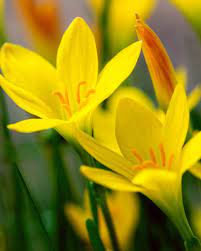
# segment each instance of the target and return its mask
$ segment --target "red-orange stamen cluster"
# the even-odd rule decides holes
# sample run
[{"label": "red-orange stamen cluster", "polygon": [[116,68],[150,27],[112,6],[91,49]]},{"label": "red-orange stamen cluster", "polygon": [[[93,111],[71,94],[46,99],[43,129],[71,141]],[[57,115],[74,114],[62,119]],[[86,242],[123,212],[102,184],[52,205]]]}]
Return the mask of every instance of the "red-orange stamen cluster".
[{"label": "red-orange stamen cluster", "polygon": [[[158,164],[157,161],[156,156],[154,151],[153,148],[150,148],[149,151],[150,160],[143,160],[142,156],[135,150],[137,149],[132,149],[132,151],[131,151],[134,156],[139,163],[139,164],[134,166],[133,168],[136,170],[136,169],[153,168],[159,168],[160,166],[159,162]],[[165,150],[163,144],[159,144],[159,151],[161,159],[161,163],[163,167],[166,167],[166,155]],[[173,160],[174,160],[174,155],[172,154],[168,160],[167,164],[167,168],[168,170],[171,168]]]}]

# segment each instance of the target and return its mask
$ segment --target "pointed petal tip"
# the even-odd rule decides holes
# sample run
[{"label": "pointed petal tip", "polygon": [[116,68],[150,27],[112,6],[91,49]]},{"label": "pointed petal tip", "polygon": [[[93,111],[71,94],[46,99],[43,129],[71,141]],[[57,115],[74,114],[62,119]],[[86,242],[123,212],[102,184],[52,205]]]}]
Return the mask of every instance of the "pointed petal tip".
[{"label": "pointed petal tip", "polygon": [[13,44],[11,43],[6,42],[6,44],[5,42],[1,48],[1,52],[7,53],[12,52],[13,46]]},{"label": "pointed petal tip", "polygon": [[72,22],[72,24],[80,26],[78,25],[81,25],[86,24],[85,20],[81,17],[79,16],[77,17],[75,17]]}]

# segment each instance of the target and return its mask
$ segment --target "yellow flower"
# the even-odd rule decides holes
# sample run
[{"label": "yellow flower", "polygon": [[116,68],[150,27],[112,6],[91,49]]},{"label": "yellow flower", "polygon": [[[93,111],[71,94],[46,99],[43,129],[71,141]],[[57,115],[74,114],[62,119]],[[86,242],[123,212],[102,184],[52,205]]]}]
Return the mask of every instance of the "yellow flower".
[{"label": "yellow flower", "polygon": [[84,175],[95,182],[114,190],[141,192],[153,201],[175,224],[188,245],[188,241],[195,240],[186,218],[183,206],[181,187],[182,174],[196,163],[201,158],[201,132],[184,145],[189,123],[189,111],[185,92],[182,85],[177,85],[169,105],[169,107],[163,124],[153,112],[141,104],[131,99],[127,98],[121,100],[117,109],[116,128],[116,136],[118,144],[123,156],[120,155],[104,147],[95,140],[80,130],[76,132],[77,138],[81,145],[96,159],[112,171],[93,168],[85,166],[81,167],[81,170]]},{"label": "yellow flower", "polygon": [[[184,70],[181,70],[180,75],[176,75],[173,65],[162,43],[159,38],[150,27],[143,22],[137,14],[136,16],[137,23],[136,25],[136,29],[139,39],[143,41],[143,45],[142,47],[144,56],[151,76],[153,85],[155,90],[156,96],[161,106],[166,109],[173,93],[176,85],[181,81],[185,82],[186,80]],[[195,107],[200,100],[201,96],[201,87],[199,84],[192,92],[189,96],[188,101],[191,109]]]},{"label": "yellow flower", "polygon": [[0,84],[4,90],[16,104],[26,111],[40,118],[36,118],[25,120],[15,124],[9,125],[9,128],[21,132],[28,133],[43,130],[50,128],[55,128],[65,137],[70,136],[73,125],[77,123],[86,130],[90,130],[90,112],[94,110],[100,103],[111,95],[114,91],[129,75],[133,70],[135,66],[141,50],[141,42],[137,42],[129,46],[117,54],[104,68],[98,77],[98,63],[96,47],[94,37],[87,24],[80,18],[76,18],[71,24],[64,35],[58,50],[57,59],[57,70],[46,61],[38,55],[22,47],[8,43],[3,46],[1,50],[1,66],[4,77],[0,75]]},{"label": "yellow flower", "polygon": [[100,106],[95,110],[92,117],[93,121],[93,134],[95,139],[104,146],[105,146],[116,152],[121,154],[117,142],[115,134],[115,125],[116,111],[119,101],[123,98],[127,97],[137,101],[145,105],[149,108],[156,112],[161,119],[165,118],[164,117],[164,113],[162,111],[156,110],[151,100],[143,91],[135,87],[128,86],[126,87],[122,87],[118,88],[115,92],[109,99],[107,103],[107,109],[105,109]]},{"label": "yellow flower", "polygon": [[193,28],[197,31],[200,36],[201,36],[201,22],[200,18],[201,12],[201,4],[200,0],[169,0],[169,2],[173,4],[186,18],[191,24]]},{"label": "yellow flower", "polygon": [[59,17],[58,4],[56,0],[48,0],[40,2],[36,0],[15,0],[17,7],[20,13],[20,17],[24,19],[24,22],[27,27],[27,31],[28,31],[35,46],[39,53],[51,60],[55,60],[56,52],[61,36],[61,29]]},{"label": "yellow flower", "polygon": [[[136,229],[138,223],[139,215],[139,202],[137,197],[130,193],[120,192],[116,192],[108,195],[108,203],[111,214],[114,224],[117,236],[121,249],[121,250],[125,250],[128,245],[131,238]],[[66,205],[65,209],[66,215],[68,219],[71,223],[75,230],[82,240],[89,243],[88,234],[85,225],[86,220],[92,217],[90,210],[89,200],[88,198],[88,194],[85,194],[84,201],[84,208],[79,207],[79,206],[74,204],[70,204]],[[101,210],[98,211],[99,219],[99,229],[101,238],[103,242],[106,247],[111,249],[110,237],[109,237],[106,224],[103,216]]]},{"label": "yellow flower", "polygon": [[[134,35],[133,28],[135,24],[135,18],[134,13],[140,13],[144,19],[150,16],[154,9],[156,4],[156,0],[143,0],[139,1],[131,0],[110,0],[110,4],[108,12],[108,30],[107,28],[109,38],[111,45],[111,49],[114,51],[118,50],[128,45],[134,39]],[[95,17],[96,26],[98,27],[100,23],[100,18],[102,14],[106,0],[88,0],[90,6]]]}]

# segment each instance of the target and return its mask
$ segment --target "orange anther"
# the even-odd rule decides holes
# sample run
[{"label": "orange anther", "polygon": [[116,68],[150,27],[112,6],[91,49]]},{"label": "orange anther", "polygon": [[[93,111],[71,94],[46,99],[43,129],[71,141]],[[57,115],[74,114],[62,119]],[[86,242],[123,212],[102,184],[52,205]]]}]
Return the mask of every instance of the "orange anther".
[{"label": "orange anther", "polygon": [[134,171],[141,169],[143,169],[143,166],[141,165],[135,165],[130,168]]},{"label": "orange anther", "polygon": [[150,148],[149,151],[151,159],[155,164],[157,162],[156,159],[156,158],[153,148]]},{"label": "orange anther", "polygon": [[72,117],[72,112],[71,112],[69,100],[67,91],[65,91],[65,95],[63,95],[60,91],[56,91],[52,93],[54,94],[53,95],[57,96],[59,99],[62,105],[66,110],[66,111],[70,117],[71,115]]},{"label": "orange anther", "polygon": [[134,149],[132,149],[131,153],[132,151],[132,153],[139,162],[142,163],[143,161],[143,159],[138,152]]},{"label": "orange anther", "polygon": [[168,164],[168,170],[170,170],[170,168],[171,168],[174,157],[174,154],[172,154],[169,159]]},{"label": "orange anther", "polygon": [[87,98],[91,95],[95,93],[95,89],[90,89],[87,93],[85,97]]},{"label": "orange anther", "polygon": [[81,86],[83,86],[87,84],[85,81],[83,81],[79,83],[77,89],[77,103],[80,104],[81,100],[81,95],[80,94],[81,90]]},{"label": "orange anther", "polygon": [[143,168],[146,168],[151,167],[156,168],[157,167],[156,164],[157,163],[155,163],[151,160],[147,160],[149,161],[144,161],[142,165]]},{"label": "orange anther", "polygon": [[166,160],[165,151],[162,143],[161,145],[160,143],[159,147],[161,156],[162,166],[165,166],[166,164]]},{"label": "orange anther", "polygon": [[62,104],[65,104],[65,100],[64,97],[60,91],[56,91],[52,93],[54,94],[53,95],[57,96]]}]

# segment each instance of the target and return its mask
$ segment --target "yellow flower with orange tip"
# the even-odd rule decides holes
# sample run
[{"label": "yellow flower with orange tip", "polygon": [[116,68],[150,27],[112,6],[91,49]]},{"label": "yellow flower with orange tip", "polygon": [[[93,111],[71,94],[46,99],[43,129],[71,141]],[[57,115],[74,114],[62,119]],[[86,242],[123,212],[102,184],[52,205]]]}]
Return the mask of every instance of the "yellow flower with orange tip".
[{"label": "yellow flower with orange tip", "polygon": [[3,75],[0,75],[0,85],[12,100],[20,107],[26,111],[38,117],[22,121],[15,124],[9,125],[10,129],[20,132],[29,133],[44,130],[50,128],[56,128],[62,135],[68,139],[72,134],[71,130],[75,123],[79,124],[83,129],[90,130],[90,114],[100,103],[111,95],[114,91],[129,75],[133,71],[139,56],[141,49],[141,42],[137,42],[132,44],[117,54],[104,68],[98,77],[98,65],[97,52],[94,37],[88,26],[82,18],[75,18],[67,30],[64,34],[59,47],[57,57],[57,70],[45,60],[33,52],[19,46],[7,43],[2,47],[0,55],[1,59],[1,67]]},{"label": "yellow flower with orange tip", "polygon": [[[110,1],[108,13],[108,25],[107,29],[110,43],[111,50],[116,51],[128,45],[135,37],[133,30],[135,23],[135,18],[134,13],[140,13],[143,18],[148,18],[153,11],[156,5],[156,0],[143,0],[139,1],[131,0],[109,0]],[[96,28],[97,30],[100,23],[100,19],[104,9],[104,5],[105,5],[107,0],[89,0],[88,1],[94,15]]]},{"label": "yellow flower with orange tip", "polygon": [[[138,223],[139,215],[139,202],[137,196],[132,196],[134,195],[130,193],[120,192],[108,193],[108,204],[111,214],[116,232],[119,243],[122,251],[126,250],[132,237],[136,229]],[[85,225],[86,220],[92,217],[90,210],[90,206],[88,196],[85,192],[84,203],[84,208],[79,207],[78,205],[72,204],[67,204],[65,208],[65,212],[68,219],[81,239],[89,244],[88,234]],[[103,216],[101,210],[98,211],[99,221],[99,230],[101,238],[104,244],[107,248],[111,249],[110,237],[109,237],[106,224]]]},{"label": "yellow flower with orange tip", "polygon": [[61,37],[61,27],[59,17],[58,3],[57,0],[46,0],[42,1],[32,0],[15,0],[16,6],[20,14],[20,18],[23,18],[24,23],[27,27],[27,30],[36,48],[40,54],[44,56],[51,61],[55,60],[56,55],[56,51]]},{"label": "yellow flower with orange tip", "polygon": [[97,141],[80,130],[75,131],[79,142],[84,148],[88,152],[96,159],[112,171],[82,166],[80,171],[87,177],[93,181],[114,190],[140,192],[149,198],[169,217],[179,230],[184,240],[187,249],[193,242],[195,246],[200,248],[199,242],[194,236],[190,228],[186,218],[182,200],[181,182],[183,173],[193,166],[201,157],[201,132],[184,145],[189,123],[189,110],[185,92],[183,86],[179,84],[176,88],[170,102],[164,123],[161,122],[153,112],[141,104],[131,99],[127,98],[121,100],[117,109],[116,128],[116,136],[119,147],[123,156],[122,156],[103,146]]},{"label": "yellow flower with orange tip", "polygon": [[[143,41],[143,45],[142,47],[144,56],[151,76],[156,96],[162,108],[166,109],[170,101],[172,95],[174,91],[176,85],[181,81],[186,82],[186,78],[183,71],[178,79],[178,74],[176,74],[172,63],[162,43],[159,38],[149,26],[144,23],[141,19],[137,13],[136,18],[136,31],[139,39]],[[201,99],[201,87],[199,84],[190,94],[188,98],[188,102],[191,110],[193,109]]]},{"label": "yellow flower with orange tip", "polygon": [[201,22],[200,18],[201,12],[201,4],[200,0],[170,0],[168,1],[177,8],[184,16],[189,22],[195,30],[196,31],[198,32],[199,36],[201,36]]}]

